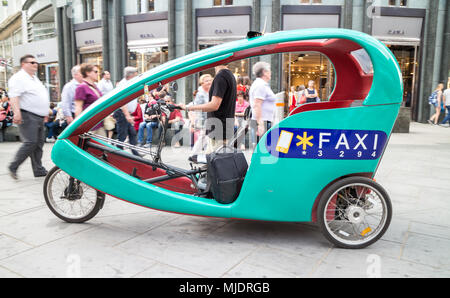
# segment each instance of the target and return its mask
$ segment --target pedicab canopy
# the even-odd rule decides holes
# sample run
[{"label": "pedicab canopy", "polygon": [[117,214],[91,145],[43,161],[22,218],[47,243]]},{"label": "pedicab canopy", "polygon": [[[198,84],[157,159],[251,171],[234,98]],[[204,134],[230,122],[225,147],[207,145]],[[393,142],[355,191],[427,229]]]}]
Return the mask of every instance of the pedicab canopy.
[{"label": "pedicab canopy", "polygon": [[145,84],[152,89],[169,82],[217,65],[256,56],[285,52],[314,51],[322,53],[328,57],[333,64],[336,74],[335,88],[329,100],[330,102],[346,100],[364,100],[363,105],[375,105],[401,103],[403,96],[403,89],[401,71],[395,58],[388,48],[376,39],[360,32],[343,29],[309,29],[303,30],[284,31],[223,44],[190,54],[168,62],[152,69],[140,75],[121,88],[117,88],[90,107],[62,134],[60,138],[66,138],[72,135],[78,135],[88,131],[99,122],[116,109],[144,93]]},{"label": "pedicab canopy", "polygon": [[[401,104],[403,92],[401,72],[393,54],[379,41],[364,33],[342,29],[309,29],[278,32],[223,44],[181,57],[154,68],[130,81],[126,86],[114,90],[100,99],[81,114],[60,136],[53,149],[52,158],[55,164],[70,175],[103,192],[139,205],[166,211],[206,216],[278,221],[314,221],[314,211],[320,194],[333,182],[350,175],[373,177],[384,152]],[[299,107],[262,137],[251,158],[251,163],[238,198],[234,203],[226,205],[205,198],[201,198],[151,185],[133,177],[127,172],[111,166],[86,152],[77,146],[78,136],[87,132],[108,115],[135,98],[143,94],[145,85],[151,90],[158,86],[218,65],[255,56],[298,51],[315,51],[327,55],[334,67],[336,76],[334,90],[328,101],[303,105]]]}]

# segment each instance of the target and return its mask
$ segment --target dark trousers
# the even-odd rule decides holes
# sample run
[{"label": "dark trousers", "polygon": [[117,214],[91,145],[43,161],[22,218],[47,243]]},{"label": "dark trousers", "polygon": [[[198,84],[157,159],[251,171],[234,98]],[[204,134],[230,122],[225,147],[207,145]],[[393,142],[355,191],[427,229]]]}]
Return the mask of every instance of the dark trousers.
[{"label": "dark trousers", "polygon": [[29,157],[31,158],[32,169],[35,176],[46,173],[46,169],[42,165],[43,146],[45,141],[44,128],[44,117],[41,117],[23,110],[21,112],[23,123],[19,125],[19,129],[22,141],[22,145],[17,152],[13,161],[10,165],[10,171],[16,172],[20,165]]},{"label": "dark trousers", "polygon": [[[114,113],[113,115],[116,120],[116,128],[118,136],[117,136],[119,141],[124,142],[128,136],[129,139],[129,143],[132,145],[137,145],[137,134],[135,128],[126,120],[125,116],[122,111],[120,109],[115,112]],[[132,153],[137,156],[139,156],[139,154],[136,150],[132,150]],[[118,148],[123,149],[123,147],[119,146],[118,147]]]}]

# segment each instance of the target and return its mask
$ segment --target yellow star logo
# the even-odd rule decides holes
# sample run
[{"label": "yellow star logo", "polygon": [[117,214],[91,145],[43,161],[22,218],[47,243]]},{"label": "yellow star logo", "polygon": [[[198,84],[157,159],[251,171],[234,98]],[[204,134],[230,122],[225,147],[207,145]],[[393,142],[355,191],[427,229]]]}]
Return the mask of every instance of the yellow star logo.
[{"label": "yellow star logo", "polygon": [[307,148],[307,146],[313,147],[313,145],[310,141],[315,137],[312,136],[308,137],[307,132],[304,132],[303,137],[297,136],[297,139],[301,142],[299,142],[296,144],[297,146],[298,147],[302,145],[303,145],[303,150],[306,150]]}]

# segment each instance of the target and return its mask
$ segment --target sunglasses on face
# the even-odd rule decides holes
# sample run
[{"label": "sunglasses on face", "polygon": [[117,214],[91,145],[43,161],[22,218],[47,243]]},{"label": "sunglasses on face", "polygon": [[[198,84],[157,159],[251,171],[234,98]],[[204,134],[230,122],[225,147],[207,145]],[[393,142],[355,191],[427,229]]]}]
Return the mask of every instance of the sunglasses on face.
[{"label": "sunglasses on face", "polygon": [[39,63],[35,61],[30,61],[28,62],[24,62],[27,63],[34,65],[39,65]]}]

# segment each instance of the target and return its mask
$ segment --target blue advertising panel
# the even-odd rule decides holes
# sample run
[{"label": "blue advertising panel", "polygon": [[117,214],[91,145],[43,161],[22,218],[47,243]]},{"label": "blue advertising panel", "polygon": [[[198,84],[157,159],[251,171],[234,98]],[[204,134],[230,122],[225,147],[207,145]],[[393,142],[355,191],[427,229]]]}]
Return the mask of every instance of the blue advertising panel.
[{"label": "blue advertising panel", "polygon": [[270,154],[277,157],[282,158],[311,159],[355,160],[377,160],[382,154],[387,141],[387,137],[386,133],[382,131],[362,130],[343,130],[321,129],[279,128],[271,130],[267,137],[266,147]]}]

